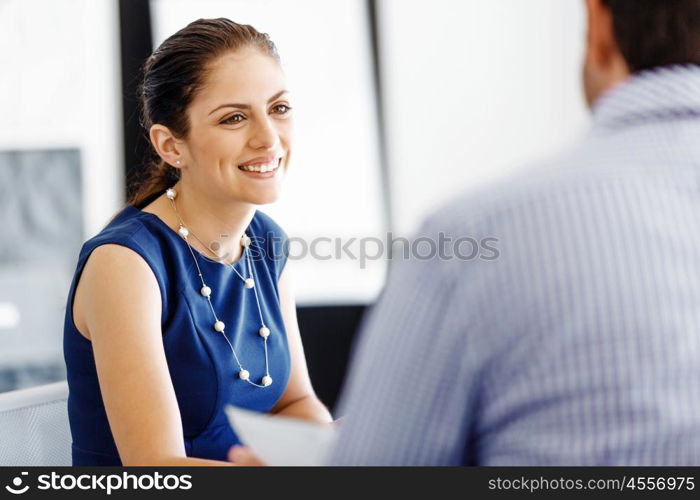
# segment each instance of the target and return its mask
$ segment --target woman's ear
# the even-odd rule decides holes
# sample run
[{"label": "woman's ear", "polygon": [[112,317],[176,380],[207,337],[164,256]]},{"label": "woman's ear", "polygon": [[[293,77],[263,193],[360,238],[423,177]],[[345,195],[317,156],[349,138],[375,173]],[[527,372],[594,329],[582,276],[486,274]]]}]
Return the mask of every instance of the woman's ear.
[{"label": "woman's ear", "polygon": [[182,141],[178,140],[167,127],[159,124],[154,124],[150,129],[149,134],[151,143],[158,154],[165,162],[175,168],[182,168],[185,162],[183,155],[185,147]]}]

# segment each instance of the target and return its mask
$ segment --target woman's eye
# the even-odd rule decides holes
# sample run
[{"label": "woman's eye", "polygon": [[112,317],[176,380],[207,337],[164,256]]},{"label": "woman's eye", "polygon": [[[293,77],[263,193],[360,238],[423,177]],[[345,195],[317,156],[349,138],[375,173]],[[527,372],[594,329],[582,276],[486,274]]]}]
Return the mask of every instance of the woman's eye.
[{"label": "woman's eye", "polygon": [[285,114],[289,112],[292,108],[289,106],[285,104],[279,104],[275,106],[274,105],[273,109],[275,113],[280,114]]},{"label": "woman's eye", "polygon": [[241,114],[235,114],[231,116],[222,121],[222,123],[229,124],[236,124],[241,122],[244,118],[245,117]]}]

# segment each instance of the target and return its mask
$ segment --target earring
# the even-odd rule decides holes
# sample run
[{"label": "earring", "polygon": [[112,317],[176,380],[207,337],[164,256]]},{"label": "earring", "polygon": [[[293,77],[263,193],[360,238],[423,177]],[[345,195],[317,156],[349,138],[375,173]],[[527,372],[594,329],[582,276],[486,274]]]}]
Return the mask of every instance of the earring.
[{"label": "earring", "polygon": [[177,160],[176,163],[178,165],[180,165],[181,161],[179,160]]}]

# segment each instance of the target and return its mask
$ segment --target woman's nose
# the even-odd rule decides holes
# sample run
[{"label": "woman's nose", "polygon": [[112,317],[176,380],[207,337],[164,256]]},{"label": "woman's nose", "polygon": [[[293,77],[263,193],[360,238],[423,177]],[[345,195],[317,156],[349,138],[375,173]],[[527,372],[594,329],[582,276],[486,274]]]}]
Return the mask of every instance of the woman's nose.
[{"label": "woman's nose", "polygon": [[272,149],[277,144],[278,138],[278,133],[268,118],[258,122],[254,129],[249,141],[251,148],[256,149]]}]

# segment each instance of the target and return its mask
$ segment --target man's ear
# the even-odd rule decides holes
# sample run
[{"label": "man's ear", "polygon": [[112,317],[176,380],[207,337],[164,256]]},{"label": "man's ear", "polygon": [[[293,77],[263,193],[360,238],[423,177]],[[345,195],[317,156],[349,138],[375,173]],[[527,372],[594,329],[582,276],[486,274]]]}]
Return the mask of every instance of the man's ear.
[{"label": "man's ear", "polygon": [[149,135],[151,143],[158,154],[166,163],[176,168],[180,168],[184,166],[184,159],[183,155],[185,147],[182,141],[178,140],[168,128],[160,124],[156,124],[150,127]]},{"label": "man's ear", "polygon": [[616,41],[614,33],[613,17],[610,8],[605,4],[603,0],[586,0],[586,7],[588,19],[586,56],[587,62],[597,69],[602,71],[609,70],[616,70],[624,60]]}]

